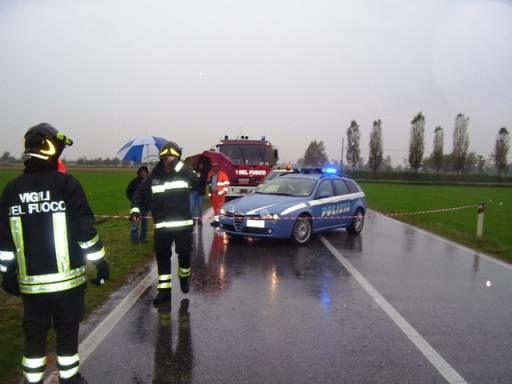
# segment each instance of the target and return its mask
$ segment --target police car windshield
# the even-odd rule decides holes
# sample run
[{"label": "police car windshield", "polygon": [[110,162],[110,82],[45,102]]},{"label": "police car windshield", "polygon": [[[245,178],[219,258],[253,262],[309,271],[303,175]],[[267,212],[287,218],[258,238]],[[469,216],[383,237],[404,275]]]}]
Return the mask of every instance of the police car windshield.
[{"label": "police car windshield", "polygon": [[289,171],[286,170],[273,170],[265,177],[264,182],[265,183],[266,183],[271,180],[275,179],[276,177],[285,173]]},{"label": "police car windshield", "polygon": [[259,186],[256,192],[262,194],[280,195],[302,197],[309,196],[312,192],[316,182],[316,179],[289,177],[277,177]]}]

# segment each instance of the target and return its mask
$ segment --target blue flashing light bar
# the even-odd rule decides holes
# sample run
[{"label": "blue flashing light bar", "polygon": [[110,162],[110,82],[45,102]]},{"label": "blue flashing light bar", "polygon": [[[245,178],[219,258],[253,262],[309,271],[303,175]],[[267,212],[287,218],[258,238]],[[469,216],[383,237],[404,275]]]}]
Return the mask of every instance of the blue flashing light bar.
[{"label": "blue flashing light bar", "polygon": [[343,174],[341,168],[335,165],[327,164],[322,167],[303,167],[298,170],[301,173],[310,174],[319,173],[327,175],[341,175]]},{"label": "blue flashing light bar", "polygon": [[335,164],[331,164],[327,163],[323,165],[322,172],[323,173],[327,175],[341,175],[342,173],[341,167]]},{"label": "blue flashing light bar", "polygon": [[323,168],[323,173],[328,174],[337,174],[338,172],[337,168],[331,167],[326,167],[328,168]]}]

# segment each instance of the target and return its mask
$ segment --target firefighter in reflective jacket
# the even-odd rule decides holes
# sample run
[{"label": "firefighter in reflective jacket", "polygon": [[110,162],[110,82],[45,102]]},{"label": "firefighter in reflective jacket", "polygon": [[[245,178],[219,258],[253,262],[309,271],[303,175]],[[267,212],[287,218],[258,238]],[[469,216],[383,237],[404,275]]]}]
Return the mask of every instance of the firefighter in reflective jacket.
[{"label": "firefighter in reflective jacket", "polygon": [[219,216],[221,207],[223,206],[225,201],[225,197],[228,191],[230,182],[229,183],[229,178],[224,171],[220,170],[220,166],[218,162],[213,162],[209,173],[207,178],[207,182],[209,187],[209,194],[211,201],[214,214],[212,225],[216,226],[219,222]]},{"label": "firefighter in reflective jacket", "polygon": [[158,293],[153,302],[154,306],[170,301],[172,284],[171,261],[171,248],[173,241],[178,258],[180,286],[183,293],[189,292],[189,284],[188,280],[191,274],[191,262],[193,221],[190,210],[190,192],[199,182],[199,176],[193,171],[185,166],[181,159],[182,149],[175,142],[168,142],[161,147],[159,152],[160,162],[136,190],[132,203],[130,214],[130,221],[138,222],[144,207],[150,207],[154,223],[154,245],[158,268]]},{"label": "firefighter in reflective jacket", "polygon": [[2,288],[9,293],[22,296],[24,307],[23,327],[25,336],[22,364],[24,383],[42,383],[46,362],[45,344],[50,325],[55,328],[57,345],[56,349],[60,383],[85,383],[79,372],[78,337],[79,323],[84,315],[84,297],[86,282],[85,262],[89,261],[96,265],[98,275],[91,282],[100,286],[109,276],[109,268],[104,258],[105,252],[101,241],[94,227],[94,217],[80,183],[69,174],[58,172],[57,167],[58,158],[66,145],[71,145],[72,141],[49,124],[43,123],[29,129],[24,138],[24,172],[6,185],[0,200],[0,269],[2,273]]}]

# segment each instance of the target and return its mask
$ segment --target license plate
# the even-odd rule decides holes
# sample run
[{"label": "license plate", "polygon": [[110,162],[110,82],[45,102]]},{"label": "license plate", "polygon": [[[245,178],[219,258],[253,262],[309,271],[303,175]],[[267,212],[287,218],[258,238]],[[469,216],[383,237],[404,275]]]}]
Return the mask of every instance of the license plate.
[{"label": "license plate", "polygon": [[247,220],[246,225],[248,227],[260,228],[264,228],[265,226],[265,222],[261,220]]}]

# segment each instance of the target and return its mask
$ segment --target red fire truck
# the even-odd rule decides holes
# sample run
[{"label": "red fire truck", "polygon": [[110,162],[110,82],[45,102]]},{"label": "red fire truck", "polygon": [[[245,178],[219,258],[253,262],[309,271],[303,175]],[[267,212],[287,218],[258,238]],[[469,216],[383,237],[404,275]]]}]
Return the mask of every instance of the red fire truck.
[{"label": "red fire truck", "polygon": [[203,152],[199,155],[194,156],[196,161],[204,161],[208,169],[214,161],[218,162],[223,170],[228,174],[230,181],[230,186],[227,197],[237,197],[245,195],[254,190],[260,182],[271,170],[278,160],[278,151],[264,136],[259,140],[248,139],[248,136],[242,136],[235,139],[230,139],[227,135],[212,150]]}]

